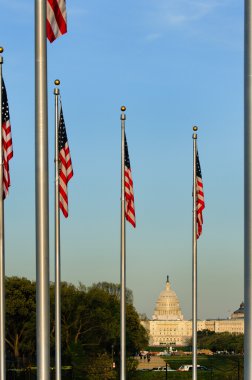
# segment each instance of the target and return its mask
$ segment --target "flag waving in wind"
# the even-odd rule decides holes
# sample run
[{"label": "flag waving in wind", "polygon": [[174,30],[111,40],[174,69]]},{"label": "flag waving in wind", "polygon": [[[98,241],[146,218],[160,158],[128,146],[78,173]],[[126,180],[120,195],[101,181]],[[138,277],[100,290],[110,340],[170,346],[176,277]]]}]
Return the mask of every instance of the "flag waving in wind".
[{"label": "flag waving in wind", "polygon": [[6,90],[5,85],[3,79],[2,82],[2,135],[3,157],[3,198],[5,199],[7,196],[9,191],[10,183],[9,162],[10,160],[13,156],[13,148],[12,143],[11,128],[9,112],[8,102]]},{"label": "flag waving in wind", "polygon": [[199,238],[202,233],[203,217],[203,211],[205,207],[204,197],[203,184],[201,170],[199,158],[198,154],[198,150],[197,152],[196,157],[196,197],[197,217],[197,239]]},{"label": "flag waving in wind", "polygon": [[60,116],[58,134],[58,138],[59,160],[59,206],[63,214],[67,219],[68,215],[68,184],[69,180],[73,177],[73,171],[70,153],[66,131],[62,108],[61,104],[60,111]]},{"label": "flag waving in wind", "polygon": [[48,39],[51,43],[56,39],[67,32],[66,13],[66,4],[65,0],[47,0],[47,23],[46,27],[47,31],[47,37]]},{"label": "flag waving in wind", "polygon": [[133,183],[130,164],[127,141],[126,138],[126,134],[125,136],[125,158],[124,173],[125,193],[125,200],[126,204],[125,207],[125,214],[126,220],[130,223],[131,223],[134,228],[136,227],[135,212],[134,200]]}]

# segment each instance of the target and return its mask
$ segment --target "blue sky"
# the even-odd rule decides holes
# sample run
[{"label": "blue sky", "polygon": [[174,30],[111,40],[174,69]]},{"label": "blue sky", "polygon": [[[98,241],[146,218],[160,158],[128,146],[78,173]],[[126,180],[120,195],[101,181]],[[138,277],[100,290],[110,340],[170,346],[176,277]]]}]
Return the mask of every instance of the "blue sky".
[{"label": "blue sky", "polygon": [[[130,0],[126,2],[67,0],[68,33],[48,46],[49,158],[50,202],[50,278],[54,280],[53,235],[54,165],[54,144],[53,83],[56,78],[60,79],[63,106],[75,177],[69,183],[70,217],[66,220],[61,219],[62,279],[77,285],[79,281],[87,285],[100,281],[119,282],[120,250],[120,106],[126,105],[126,131],[134,183],[137,225],[136,230],[127,225],[127,286],[133,291],[135,308],[151,317],[157,296],[164,287],[167,273],[181,302],[182,312],[186,318],[191,318],[192,206],[192,125],[199,125],[198,146],[204,184],[206,207],[204,214],[203,234],[198,243],[198,279],[199,293],[198,306],[200,318],[228,317],[243,299],[243,4],[237,0],[175,0]],[[22,276],[35,280],[35,216],[34,77],[34,2],[30,0],[0,0],[1,17],[0,30],[0,44],[5,48],[3,71],[9,99],[14,150],[14,157],[10,164],[12,184],[10,194],[5,203],[6,233],[6,274]]]}]

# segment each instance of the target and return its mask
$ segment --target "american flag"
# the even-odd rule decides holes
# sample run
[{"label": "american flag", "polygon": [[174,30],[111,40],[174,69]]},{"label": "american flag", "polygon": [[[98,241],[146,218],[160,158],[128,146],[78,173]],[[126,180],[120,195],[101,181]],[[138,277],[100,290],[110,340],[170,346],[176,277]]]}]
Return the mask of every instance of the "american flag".
[{"label": "american flag", "polygon": [[66,131],[62,108],[61,105],[60,112],[60,117],[58,133],[58,138],[59,160],[59,206],[63,214],[67,219],[68,215],[68,184],[69,180],[73,177],[73,171],[70,153]]},{"label": "american flag", "polygon": [[196,197],[197,217],[197,239],[199,238],[202,233],[203,218],[203,214],[202,214],[205,207],[204,197],[203,184],[201,170],[200,163],[199,159],[198,152],[197,150],[196,159]]},{"label": "american flag", "polygon": [[51,43],[56,39],[67,32],[66,13],[66,4],[65,0],[47,0],[47,26],[46,24],[47,32],[47,37],[48,39]]},{"label": "american flag", "polygon": [[9,109],[7,95],[5,85],[3,79],[2,82],[2,134],[3,156],[3,198],[5,199],[7,196],[9,191],[10,183],[9,162],[10,160],[13,156],[13,151],[11,131],[11,126],[10,122]]},{"label": "american flag", "polygon": [[126,134],[125,136],[125,156],[124,175],[125,195],[125,199],[126,203],[125,208],[125,214],[126,220],[130,223],[131,223],[134,228],[136,227],[135,212],[134,200],[133,183],[130,164],[127,141],[126,138]]}]

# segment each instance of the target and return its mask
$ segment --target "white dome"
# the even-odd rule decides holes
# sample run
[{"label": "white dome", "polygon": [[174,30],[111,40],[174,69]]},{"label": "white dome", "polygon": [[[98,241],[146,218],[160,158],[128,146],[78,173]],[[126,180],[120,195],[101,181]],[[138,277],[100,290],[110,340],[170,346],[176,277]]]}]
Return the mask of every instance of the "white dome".
[{"label": "white dome", "polygon": [[183,320],[183,316],[181,311],[179,302],[178,298],[176,294],[171,288],[170,281],[169,283],[169,278],[167,275],[167,280],[165,290],[162,291],[159,296],[157,300],[155,309],[154,311],[153,320],[164,320],[162,321],[171,320]]}]

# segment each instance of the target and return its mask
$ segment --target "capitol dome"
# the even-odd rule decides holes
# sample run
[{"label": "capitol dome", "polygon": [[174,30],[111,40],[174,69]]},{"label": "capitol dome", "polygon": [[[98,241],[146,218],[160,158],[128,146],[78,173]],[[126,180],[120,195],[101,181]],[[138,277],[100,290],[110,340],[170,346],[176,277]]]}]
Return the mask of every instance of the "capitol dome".
[{"label": "capitol dome", "polygon": [[171,289],[171,286],[169,280],[169,276],[167,276],[166,286],[165,288],[160,294],[157,300],[156,305],[152,319],[155,320],[165,321],[178,320],[183,320],[183,316],[181,310],[178,298],[174,290]]},{"label": "capitol dome", "polygon": [[232,313],[231,318],[232,319],[244,319],[244,303],[243,301],[240,305],[239,309],[238,309]]}]

